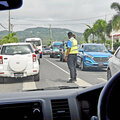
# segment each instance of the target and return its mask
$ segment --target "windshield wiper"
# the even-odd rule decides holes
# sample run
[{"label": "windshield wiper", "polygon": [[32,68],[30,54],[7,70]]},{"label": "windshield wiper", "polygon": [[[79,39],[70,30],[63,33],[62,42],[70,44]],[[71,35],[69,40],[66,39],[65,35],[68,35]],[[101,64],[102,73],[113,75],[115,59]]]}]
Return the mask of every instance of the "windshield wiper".
[{"label": "windshield wiper", "polygon": [[86,86],[56,86],[54,87],[50,87],[37,89],[23,90],[26,91],[38,91],[51,90],[57,90],[70,89],[75,89],[82,88],[86,88]]}]

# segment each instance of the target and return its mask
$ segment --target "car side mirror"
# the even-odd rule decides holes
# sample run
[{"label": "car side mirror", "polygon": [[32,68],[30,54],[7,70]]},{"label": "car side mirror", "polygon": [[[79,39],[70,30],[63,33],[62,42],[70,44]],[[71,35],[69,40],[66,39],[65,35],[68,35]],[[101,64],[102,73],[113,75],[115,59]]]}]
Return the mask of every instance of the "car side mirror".
[{"label": "car side mirror", "polygon": [[107,50],[111,53],[112,53],[112,50]]},{"label": "car side mirror", "polygon": [[79,52],[83,52],[83,49],[79,49]]}]

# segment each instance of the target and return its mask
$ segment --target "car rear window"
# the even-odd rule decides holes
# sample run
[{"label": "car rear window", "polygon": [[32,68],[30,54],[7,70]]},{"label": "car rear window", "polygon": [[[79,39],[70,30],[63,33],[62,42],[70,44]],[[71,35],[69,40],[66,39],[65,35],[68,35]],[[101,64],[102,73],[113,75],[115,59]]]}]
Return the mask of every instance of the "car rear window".
[{"label": "car rear window", "polygon": [[33,51],[30,45],[12,45],[10,46],[3,46],[1,53],[1,54],[5,55],[9,55],[22,54],[28,54],[33,53]]}]

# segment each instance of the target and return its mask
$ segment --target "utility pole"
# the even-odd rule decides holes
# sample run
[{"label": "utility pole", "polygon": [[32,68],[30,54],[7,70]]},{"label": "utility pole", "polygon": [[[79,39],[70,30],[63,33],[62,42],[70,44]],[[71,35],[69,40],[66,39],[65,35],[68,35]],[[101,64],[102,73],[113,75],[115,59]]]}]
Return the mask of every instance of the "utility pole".
[{"label": "utility pole", "polygon": [[11,16],[10,15],[10,11],[9,9],[8,18],[8,32],[11,33],[11,20],[10,22]]},{"label": "utility pole", "polygon": [[51,43],[53,41],[52,34],[51,23],[49,26],[49,30],[50,40]]}]

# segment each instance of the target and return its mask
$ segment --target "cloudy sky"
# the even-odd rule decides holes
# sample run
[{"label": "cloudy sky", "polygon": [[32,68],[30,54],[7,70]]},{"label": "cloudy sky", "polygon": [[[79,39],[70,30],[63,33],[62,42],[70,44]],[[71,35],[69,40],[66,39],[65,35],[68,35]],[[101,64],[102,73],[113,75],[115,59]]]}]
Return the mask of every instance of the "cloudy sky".
[{"label": "cloudy sky", "polygon": [[[50,23],[53,27],[67,28],[78,32],[83,32],[86,28],[85,24],[87,24],[91,25],[98,19],[106,19],[108,22],[116,12],[113,10],[111,10],[110,6],[113,2],[117,2],[120,3],[120,0],[23,0],[23,5],[20,9],[14,10],[11,11],[11,22],[14,26],[14,31],[23,30],[30,27],[49,27]],[[0,23],[7,28],[8,24],[8,11],[4,11],[6,12],[0,12]],[[0,26],[0,31],[5,29]]]}]

